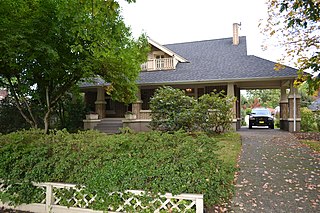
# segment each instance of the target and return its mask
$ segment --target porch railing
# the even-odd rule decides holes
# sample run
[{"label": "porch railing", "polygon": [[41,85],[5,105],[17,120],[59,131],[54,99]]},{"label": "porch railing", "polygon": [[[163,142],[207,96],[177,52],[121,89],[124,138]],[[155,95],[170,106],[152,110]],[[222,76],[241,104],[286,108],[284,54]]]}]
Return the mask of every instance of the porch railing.
[{"label": "porch railing", "polygon": [[173,58],[163,58],[161,59],[150,59],[145,63],[141,65],[141,69],[144,71],[161,70],[167,70],[174,69],[174,62]]}]

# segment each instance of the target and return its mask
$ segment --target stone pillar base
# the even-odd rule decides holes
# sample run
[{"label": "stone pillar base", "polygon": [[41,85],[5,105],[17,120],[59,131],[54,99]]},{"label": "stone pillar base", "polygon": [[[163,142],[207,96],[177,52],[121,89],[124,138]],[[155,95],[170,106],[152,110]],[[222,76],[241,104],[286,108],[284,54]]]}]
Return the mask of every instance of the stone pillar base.
[{"label": "stone pillar base", "polygon": [[294,122],[293,120],[289,120],[288,123],[288,131],[290,132],[300,132],[301,125],[301,121],[299,120],[296,121],[296,130],[294,131]]},{"label": "stone pillar base", "polygon": [[237,131],[238,129],[238,125],[239,127],[240,121],[239,123],[237,119],[235,119],[232,121],[231,130],[232,131]]},{"label": "stone pillar base", "polygon": [[289,129],[289,125],[288,127],[289,123],[288,125],[288,120],[280,120],[280,129],[283,130],[288,131]]},{"label": "stone pillar base", "polygon": [[94,129],[94,127],[95,127],[102,121],[100,120],[83,120],[84,126],[84,130]]}]

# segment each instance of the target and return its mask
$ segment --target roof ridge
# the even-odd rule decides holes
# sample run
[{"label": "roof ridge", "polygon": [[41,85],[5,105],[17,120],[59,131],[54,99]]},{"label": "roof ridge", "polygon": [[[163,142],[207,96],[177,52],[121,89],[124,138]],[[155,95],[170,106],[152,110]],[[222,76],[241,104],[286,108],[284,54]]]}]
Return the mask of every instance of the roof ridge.
[{"label": "roof ridge", "polygon": [[[223,40],[232,39],[232,37],[228,37],[224,38],[213,39],[199,40],[195,41],[183,42],[173,43],[165,44],[162,46],[172,45],[183,44],[198,43],[202,42],[215,41]],[[239,36],[239,38],[246,38],[246,36]]]}]

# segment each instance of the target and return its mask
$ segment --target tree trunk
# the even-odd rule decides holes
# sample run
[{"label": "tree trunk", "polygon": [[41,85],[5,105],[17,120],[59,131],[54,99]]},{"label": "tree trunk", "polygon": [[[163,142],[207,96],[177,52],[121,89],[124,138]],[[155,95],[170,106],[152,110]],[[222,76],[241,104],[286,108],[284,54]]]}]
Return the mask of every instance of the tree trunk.
[{"label": "tree trunk", "polygon": [[50,115],[50,111],[51,110],[47,111],[44,117],[44,132],[46,135],[49,131],[49,125]]}]

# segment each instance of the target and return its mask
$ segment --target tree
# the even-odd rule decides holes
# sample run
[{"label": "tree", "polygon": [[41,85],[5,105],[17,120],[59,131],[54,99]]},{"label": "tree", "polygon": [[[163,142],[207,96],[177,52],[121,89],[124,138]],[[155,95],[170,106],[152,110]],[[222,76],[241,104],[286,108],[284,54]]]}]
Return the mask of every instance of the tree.
[{"label": "tree", "polygon": [[[37,127],[38,123],[29,101],[37,101],[43,116],[45,132],[49,129],[49,119],[54,108],[69,89],[75,85],[82,79],[86,77],[100,76],[106,81],[111,83],[109,91],[114,99],[123,102],[133,102],[137,91],[136,80],[140,70],[140,64],[146,60],[148,49],[147,41],[144,35],[135,40],[131,37],[130,29],[126,27],[120,14],[119,4],[114,0],[94,0],[90,1],[78,0],[61,1],[57,0],[1,0],[0,5],[0,84],[9,89],[10,94],[14,97],[16,105],[24,119],[33,127]],[[130,3],[134,0],[126,0]]]},{"label": "tree", "polygon": [[247,90],[247,102],[252,106],[257,105],[257,100],[259,104],[264,107],[269,107],[274,108],[279,105],[280,99],[280,90],[278,89],[265,89],[259,90],[261,89],[258,89],[254,90]]},{"label": "tree", "polygon": [[[298,84],[307,81],[310,86],[309,91],[311,93],[319,88],[320,84],[320,74],[317,73],[320,71],[320,54],[319,50],[320,46],[320,36],[319,32],[320,24],[320,1],[316,0],[268,0],[268,11],[269,17],[266,24],[263,26],[263,30],[271,36],[276,37],[279,43],[285,48],[286,54],[283,59],[292,60],[296,61],[296,65],[298,68],[299,79],[294,83]],[[317,78],[311,75],[307,75],[303,72],[308,69],[312,74],[316,74]],[[282,67],[278,64],[277,69]]]}]

